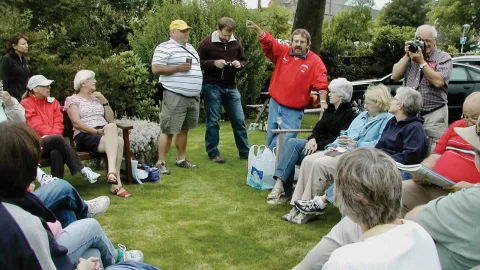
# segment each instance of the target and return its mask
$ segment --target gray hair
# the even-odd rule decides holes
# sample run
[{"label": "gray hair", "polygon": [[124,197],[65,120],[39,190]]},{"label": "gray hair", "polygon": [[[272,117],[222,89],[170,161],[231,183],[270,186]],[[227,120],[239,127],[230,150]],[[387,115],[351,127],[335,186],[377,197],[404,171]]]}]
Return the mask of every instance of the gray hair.
[{"label": "gray hair", "polygon": [[431,34],[433,39],[436,40],[437,38],[438,33],[435,27],[427,24],[423,25],[422,25],[417,28],[415,33],[415,37],[418,37],[420,31],[425,29],[426,30],[430,31]]},{"label": "gray hair", "polygon": [[81,87],[81,83],[82,84],[87,80],[93,78],[95,78],[95,74],[93,71],[89,70],[79,70],[75,76],[74,81],[74,89],[75,91],[79,91]]},{"label": "gray hair", "polygon": [[408,117],[415,116],[418,114],[422,106],[422,98],[420,93],[416,90],[410,87],[401,87],[396,90],[395,100],[396,99],[397,99],[399,103],[403,104],[404,108],[403,109],[404,114],[408,116]]},{"label": "gray hair", "polygon": [[370,147],[362,147],[356,149],[341,156],[335,181],[335,204],[340,210],[342,214],[347,216],[355,222],[363,225],[368,229],[378,225],[391,223],[397,219],[400,215],[402,204],[401,200],[402,196],[402,178],[394,160],[387,154],[380,150]]},{"label": "gray hair", "polygon": [[329,85],[329,87],[330,91],[334,91],[339,94],[338,95],[342,97],[342,101],[346,102],[350,102],[352,97],[353,90],[353,86],[351,82],[344,78],[339,78],[332,80]]}]

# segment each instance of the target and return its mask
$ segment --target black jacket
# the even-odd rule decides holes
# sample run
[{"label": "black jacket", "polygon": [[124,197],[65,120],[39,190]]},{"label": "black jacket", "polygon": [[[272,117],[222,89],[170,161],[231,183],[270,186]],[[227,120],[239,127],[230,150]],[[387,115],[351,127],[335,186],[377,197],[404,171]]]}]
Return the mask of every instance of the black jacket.
[{"label": "black jacket", "polygon": [[30,71],[27,60],[23,55],[22,59],[15,53],[10,53],[5,55],[0,63],[0,80],[3,80],[4,90],[9,92],[10,95],[20,101],[23,94],[26,90],[26,86],[30,75]]},{"label": "black jacket", "polygon": [[341,130],[347,130],[353,119],[357,116],[348,102],[345,102],[340,104],[336,111],[334,105],[330,104],[323,114],[322,119],[314,126],[312,134],[308,138],[308,140],[315,138],[317,143],[317,150],[323,150],[325,146],[334,141],[338,137]]}]

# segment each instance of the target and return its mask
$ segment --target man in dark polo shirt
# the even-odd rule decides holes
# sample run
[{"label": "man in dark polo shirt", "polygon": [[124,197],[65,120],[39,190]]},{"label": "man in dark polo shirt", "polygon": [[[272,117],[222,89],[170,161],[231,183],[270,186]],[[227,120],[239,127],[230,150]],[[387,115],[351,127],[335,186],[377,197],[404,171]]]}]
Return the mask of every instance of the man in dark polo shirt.
[{"label": "man in dark polo shirt", "polygon": [[448,110],[447,103],[448,85],[452,71],[452,62],[449,54],[440,50],[436,46],[437,31],[433,26],[427,25],[422,25],[416,29],[416,40],[424,42],[425,45],[424,50],[420,49],[416,52],[409,51],[409,47],[412,43],[412,41],[405,42],[405,55],[393,66],[392,79],[397,80],[404,78],[404,85],[418,90],[422,94],[423,104],[419,114],[425,118],[424,128],[438,131],[443,133],[448,128]]}]

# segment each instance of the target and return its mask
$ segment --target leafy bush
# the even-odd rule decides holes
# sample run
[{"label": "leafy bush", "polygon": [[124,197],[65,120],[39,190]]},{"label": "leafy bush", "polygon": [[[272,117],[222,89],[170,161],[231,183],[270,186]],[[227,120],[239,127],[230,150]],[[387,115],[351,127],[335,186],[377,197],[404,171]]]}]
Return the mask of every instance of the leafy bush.
[{"label": "leafy bush", "polygon": [[133,129],[131,130],[129,135],[132,157],[135,159],[145,163],[154,163],[157,156],[157,139],[161,131],[160,125],[158,123],[145,120],[135,117],[124,117],[116,121],[118,123],[128,124],[133,125]]}]

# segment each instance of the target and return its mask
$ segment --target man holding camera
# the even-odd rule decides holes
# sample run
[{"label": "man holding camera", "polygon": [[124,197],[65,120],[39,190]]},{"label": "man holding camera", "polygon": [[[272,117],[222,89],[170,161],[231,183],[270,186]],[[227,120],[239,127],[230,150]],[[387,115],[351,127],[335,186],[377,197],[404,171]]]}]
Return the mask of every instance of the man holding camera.
[{"label": "man holding camera", "polygon": [[436,46],[437,31],[433,26],[427,25],[422,25],[416,29],[416,41],[405,41],[405,55],[393,66],[392,79],[397,80],[404,78],[403,85],[414,88],[421,93],[423,101],[423,105],[419,114],[425,118],[424,128],[438,131],[443,133],[448,128],[448,109],[447,104],[448,84],[452,71],[452,62],[449,54],[440,50]]},{"label": "man holding camera", "polygon": [[175,134],[175,144],[178,152],[177,159],[175,166],[182,168],[198,168],[198,166],[191,163],[186,159],[186,151],[188,130],[194,128],[198,125],[200,94],[202,82],[202,73],[199,62],[199,57],[194,47],[188,43],[190,30],[191,28],[184,20],[173,20],[170,25],[170,40],[162,43],[157,46],[153,55],[152,62],[152,74],[160,74],[159,81],[163,90],[163,97],[160,116],[160,123],[162,132],[158,139],[158,157],[157,166],[162,174],[170,174],[170,170],[166,166],[166,157],[170,148],[173,136]]},{"label": "man holding camera", "polygon": [[202,91],[205,102],[206,128],[205,141],[207,154],[211,161],[218,163],[224,163],[225,161],[221,156],[218,148],[219,140],[219,122],[221,115],[221,107],[223,106],[231,122],[235,140],[240,159],[248,159],[249,147],[245,118],[241,102],[241,96],[236,87],[236,76],[237,70],[242,69],[246,63],[246,59],[243,47],[239,39],[233,33],[235,29],[235,22],[232,18],[224,17],[217,22],[217,30],[203,40],[199,46],[198,51],[200,58],[200,62],[204,73]]}]

